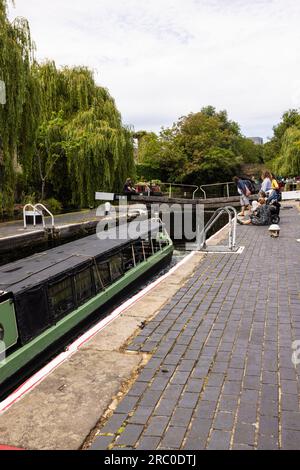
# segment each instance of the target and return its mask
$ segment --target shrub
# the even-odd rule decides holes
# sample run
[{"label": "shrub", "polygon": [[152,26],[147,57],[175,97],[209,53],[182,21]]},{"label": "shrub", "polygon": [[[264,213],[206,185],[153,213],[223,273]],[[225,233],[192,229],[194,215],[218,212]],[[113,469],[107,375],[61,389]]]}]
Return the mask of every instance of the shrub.
[{"label": "shrub", "polygon": [[53,214],[59,214],[61,213],[63,208],[61,203],[53,197],[42,202],[43,205]]}]

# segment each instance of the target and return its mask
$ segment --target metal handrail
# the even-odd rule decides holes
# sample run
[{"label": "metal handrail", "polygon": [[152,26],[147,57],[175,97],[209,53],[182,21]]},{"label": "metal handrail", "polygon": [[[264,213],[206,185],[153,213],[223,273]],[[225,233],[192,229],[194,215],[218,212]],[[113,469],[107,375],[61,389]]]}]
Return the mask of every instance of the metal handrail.
[{"label": "metal handrail", "polygon": [[[195,185],[184,184],[174,183],[169,183],[161,182],[157,184],[159,185],[157,186],[169,186],[169,191],[168,189],[169,194],[169,198],[172,198],[172,189],[173,187],[184,188],[192,188],[194,189],[192,197],[194,201],[196,193],[200,190],[199,186]],[[151,192],[150,188],[149,187],[148,194],[149,197]]]},{"label": "metal handrail", "polygon": [[34,228],[36,225],[36,215],[37,215],[35,210],[35,206],[34,206],[31,204],[26,204],[23,209],[23,213],[24,229],[26,229],[27,228],[26,213],[29,208],[32,209],[33,213],[34,213],[33,217],[34,221]]},{"label": "metal handrail", "polygon": [[207,198],[207,194],[206,192],[203,188],[213,187],[222,186],[226,185],[227,191],[227,195],[228,199],[230,197],[230,193],[229,186],[231,185],[235,185],[235,183],[233,182],[226,182],[222,183],[210,184],[200,186],[200,190],[204,193],[204,199],[209,199]]},{"label": "metal handrail", "polygon": [[237,221],[237,213],[236,209],[230,206],[223,208],[219,208],[213,215],[204,228],[203,233],[202,231],[200,240],[201,240],[199,249],[206,249],[207,245],[207,234],[223,214],[227,213],[229,220],[229,238],[228,247],[230,251],[233,251],[236,246]]},{"label": "metal handrail", "polygon": [[[39,207],[43,209],[42,210],[46,212],[51,217],[52,227],[56,226],[55,225],[54,221],[54,217],[53,215],[43,204],[39,203],[35,205],[35,208],[38,210],[37,208]],[[45,221],[43,216],[43,225],[45,228]]]},{"label": "metal handrail", "polygon": [[24,206],[23,211],[24,229],[26,229],[27,228],[26,213],[29,207],[33,212],[33,226],[36,227],[36,216],[39,215],[42,217],[43,227],[44,229],[46,226],[45,220],[43,212],[44,210],[51,217],[52,227],[53,228],[55,227],[54,218],[53,214],[43,205],[43,204],[39,203],[35,205],[29,204],[28,204]]}]

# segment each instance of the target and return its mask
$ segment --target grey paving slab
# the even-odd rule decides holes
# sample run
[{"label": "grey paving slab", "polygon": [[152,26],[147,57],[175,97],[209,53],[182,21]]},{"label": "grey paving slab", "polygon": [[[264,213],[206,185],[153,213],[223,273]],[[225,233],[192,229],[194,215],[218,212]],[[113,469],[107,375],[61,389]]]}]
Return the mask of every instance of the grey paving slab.
[{"label": "grey paving slab", "polygon": [[242,255],[211,254],[204,259],[189,280],[163,308],[153,321],[133,341],[131,346],[143,352],[154,351],[153,357],[138,377],[128,395],[116,410],[117,421],[113,416],[104,429],[114,430],[121,421],[129,423],[114,445],[142,449],[237,449],[241,450],[258,449],[300,449],[300,411],[299,402],[300,366],[295,367],[292,362],[292,342],[300,339],[300,244],[296,242],[300,232],[300,213],[295,208],[281,211],[281,237],[276,240],[270,238],[267,227],[238,227],[238,243],[246,247]]}]

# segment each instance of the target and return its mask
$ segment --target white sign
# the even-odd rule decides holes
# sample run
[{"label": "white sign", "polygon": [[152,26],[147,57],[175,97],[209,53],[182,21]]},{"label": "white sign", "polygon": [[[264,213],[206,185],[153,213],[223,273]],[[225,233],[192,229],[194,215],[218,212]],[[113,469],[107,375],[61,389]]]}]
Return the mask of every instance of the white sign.
[{"label": "white sign", "polygon": [[283,201],[296,200],[300,200],[300,190],[296,191],[294,191],[284,192],[282,194],[282,199]]},{"label": "white sign", "polygon": [[96,200],[103,201],[114,201],[115,194],[113,193],[96,192],[96,197],[95,195]]}]

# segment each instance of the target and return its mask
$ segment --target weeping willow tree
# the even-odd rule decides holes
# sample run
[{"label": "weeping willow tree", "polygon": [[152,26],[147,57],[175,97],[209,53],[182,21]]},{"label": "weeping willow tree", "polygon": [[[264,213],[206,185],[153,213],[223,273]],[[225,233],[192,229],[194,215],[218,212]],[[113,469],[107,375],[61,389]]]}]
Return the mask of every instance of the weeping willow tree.
[{"label": "weeping willow tree", "polygon": [[32,179],[39,173],[42,190],[41,196],[49,195],[54,196],[63,201],[65,205],[70,204],[81,207],[94,204],[96,190],[119,190],[122,186],[126,177],[132,175],[134,171],[134,157],[132,139],[130,131],[123,127],[121,117],[112,98],[106,89],[96,85],[92,72],[84,67],[57,69],[54,62],[48,62],[39,66],[34,66],[35,76],[39,84],[39,91],[41,98],[41,121],[37,138],[36,152],[31,162]]},{"label": "weeping willow tree", "polygon": [[53,61],[39,64],[33,59],[34,45],[31,39],[28,22],[21,17],[10,23],[7,16],[7,1],[0,0],[0,82],[5,84],[6,100],[0,107],[0,212],[13,209],[17,177],[21,175],[24,193],[35,192],[38,198],[55,197],[67,205],[86,206],[94,203],[94,194],[96,190],[119,190],[126,178],[134,174],[134,156],[131,132],[122,125],[122,121],[113,99],[105,88],[96,85],[92,71],[84,67],[65,68],[58,69]]},{"label": "weeping willow tree", "polygon": [[279,158],[275,160],[274,165],[274,169],[277,174],[288,176],[298,176],[300,173],[300,129],[294,126],[287,129],[285,133],[283,138],[282,145]]},{"label": "weeping willow tree", "polygon": [[[19,18],[12,23],[8,21],[7,14],[7,2],[4,0],[0,0],[0,79],[5,90],[6,99],[0,105],[0,213],[4,210],[11,210],[14,202],[14,193],[16,178],[16,173],[18,169],[18,151],[20,144],[20,133],[26,126],[25,121],[29,123],[33,122],[35,118],[28,108],[25,115],[25,104],[28,100],[30,84],[31,65],[33,60],[33,44],[31,39],[29,25],[25,19]],[[32,136],[24,136],[22,143],[24,153],[27,153],[28,141],[33,141]],[[31,132],[29,128],[26,131]]]}]

